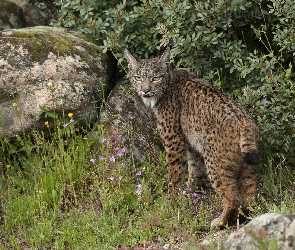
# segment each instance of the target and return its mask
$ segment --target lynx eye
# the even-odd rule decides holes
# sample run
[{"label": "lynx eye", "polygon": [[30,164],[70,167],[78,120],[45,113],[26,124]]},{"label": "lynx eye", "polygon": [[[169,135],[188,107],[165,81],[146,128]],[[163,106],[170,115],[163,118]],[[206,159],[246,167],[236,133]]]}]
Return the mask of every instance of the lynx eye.
[{"label": "lynx eye", "polygon": [[139,76],[134,76],[134,78],[136,81],[140,81],[141,79],[141,77]]},{"label": "lynx eye", "polygon": [[153,76],[152,81],[158,81],[162,78],[160,77],[154,77]]}]

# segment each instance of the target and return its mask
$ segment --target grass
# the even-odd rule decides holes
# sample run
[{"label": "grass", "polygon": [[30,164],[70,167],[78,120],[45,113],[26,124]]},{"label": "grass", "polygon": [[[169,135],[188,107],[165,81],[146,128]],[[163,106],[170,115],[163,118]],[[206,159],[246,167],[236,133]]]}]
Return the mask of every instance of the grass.
[{"label": "grass", "polygon": [[[212,190],[197,192],[186,189],[186,195],[180,195],[174,203],[168,201],[166,190],[166,172],[163,152],[158,152],[161,165],[156,166],[148,162],[139,166],[135,166],[129,162],[125,149],[116,135],[104,135],[101,126],[98,147],[93,147],[95,141],[84,138],[90,129],[82,129],[72,116],[59,120],[55,120],[55,132],[47,122],[47,131],[34,131],[29,135],[22,135],[10,140],[3,135],[0,139],[0,167],[1,171],[0,188],[0,249],[137,249],[149,245],[162,246],[166,244],[185,249],[200,249],[200,240],[214,234],[209,231],[210,221],[221,212],[220,201]],[[294,211],[294,197],[293,188],[295,172],[281,166],[275,168],[270,161],[264,167],[259,179],[263,180],[259,197],[251,207],[252,217],[267,212],[287,212]],[[220,239],[211,246],[211,249],[220,249],[222,244]]]}]

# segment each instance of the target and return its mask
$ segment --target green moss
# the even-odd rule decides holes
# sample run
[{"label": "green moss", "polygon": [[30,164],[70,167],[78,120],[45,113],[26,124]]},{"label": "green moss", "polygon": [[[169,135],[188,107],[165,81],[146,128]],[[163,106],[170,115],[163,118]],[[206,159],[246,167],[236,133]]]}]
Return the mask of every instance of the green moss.
[{"label": "green moss", "polygon": [[[25,44],[31,53],[33,60],[38,61],[46,60],[50,52],[51,52],[59,56],[71,55],[75,54],[80,56],[82,60],[83,60],[88,64],[90,68],[94,68],[93,62],[89,55],[93,55],[97,54],[103,61],[107,58],[100,51],[96,45],[85,41],[88,38],[80,34],[72,32],[67,32],[67,30],[61,28],[47,27],[34,27],[30,28],[15,30],[13,30],[13,33],[10,37],[11,39],[16,38],[23,38],[20,40],[26,39],[27,41]],[[77,46],[84,48],[80,50]]]}]

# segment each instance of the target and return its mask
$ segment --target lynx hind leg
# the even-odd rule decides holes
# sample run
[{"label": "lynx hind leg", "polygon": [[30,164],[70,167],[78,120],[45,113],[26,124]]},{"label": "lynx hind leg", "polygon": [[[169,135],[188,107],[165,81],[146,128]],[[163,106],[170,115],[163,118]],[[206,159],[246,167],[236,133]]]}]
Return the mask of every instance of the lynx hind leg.
[{"label": "lynx hind leg", "polygon": [[190,148],[189,147],[187,151],[188,169],[188,175],[187,188],[190,188],[197,187],[198,189],[205,188],[207,180],[207,176],[203,157],[198,152],[194,151]]},{"label": "lynx hind leg", "polygon": [[215,190],[219,195],[222,200],[223,206],[223,211],[221,215],[217,218],[212,221],[211,225],[211,229],[220,228],[226,225],[233,226],[231,225],[235,224],[239,214],[239,209],[242,205],[242,201],[236,177],[237,177],[237,166],[232,162],[227,162],[226,160],[216,159],[219,161],[211,161],[205,163],[208,168],[208,174],[211,181],[212,185]]},{"label": "lynx hind leg", "polygon": [[247,217],[249,212],[248,206],[249,208],[250,203],[254,201],[257,195],[257,185],[255,171],[254,166],[245,163],[241,172],[237,180],[237,185],[238,185],[242,200],[242,211],[245,217]]}]

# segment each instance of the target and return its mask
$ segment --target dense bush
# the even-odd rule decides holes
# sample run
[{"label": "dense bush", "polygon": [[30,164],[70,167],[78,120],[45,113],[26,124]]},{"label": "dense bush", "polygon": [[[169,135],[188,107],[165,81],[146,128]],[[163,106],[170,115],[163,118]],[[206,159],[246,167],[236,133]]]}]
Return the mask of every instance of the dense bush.
[{"label": "dense bush", "polygon": [[237,0],[233,1],[223,0],[194,1],[190,0],[145,0],[141,1],[129,0],[102,0],[98,1],[94,0],[77,1],[65,0],[53,2],[59,9],[59,19],[54,24],[76,29],[95,37],[98,43],[105,51],[111,50],[121,64],[123,60],[122,52],[126,47],[140,58],[144,58],[156,55],[171,37],[174,41],[174,48],[172,49],[173,63],[175,67],[187,67],[204,79],[232,95],[248,108],[261,126],[261,146],[263,155],[273,158],[294,164],[294,105],[294,62],[293,58],[295,53],[295,14],[292,0],[255,1]]}]

